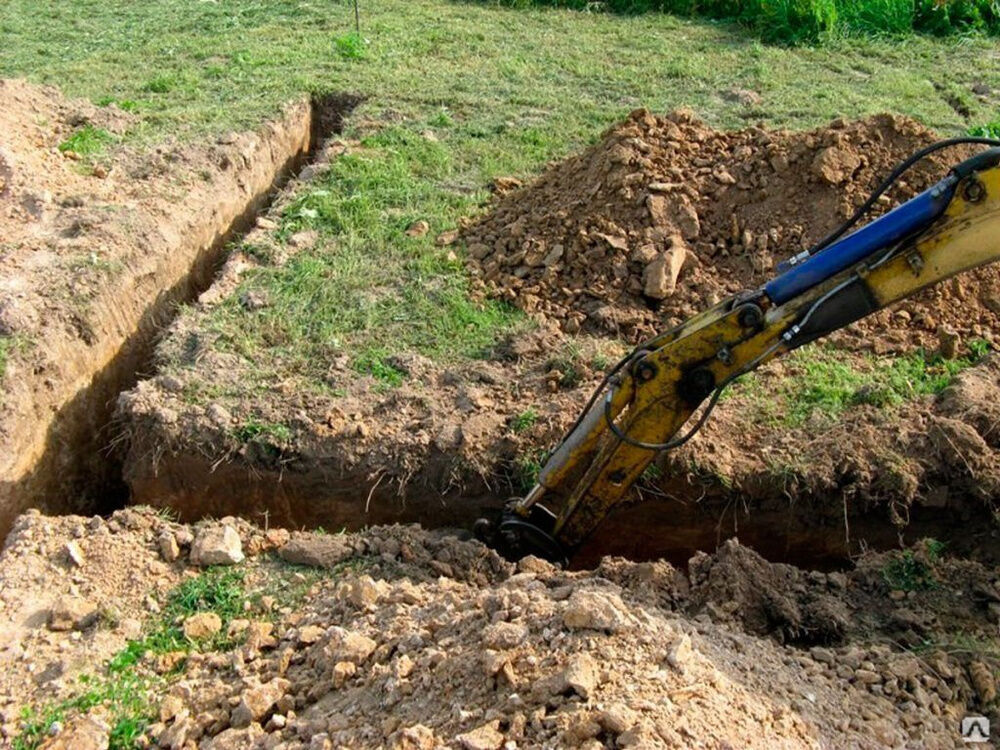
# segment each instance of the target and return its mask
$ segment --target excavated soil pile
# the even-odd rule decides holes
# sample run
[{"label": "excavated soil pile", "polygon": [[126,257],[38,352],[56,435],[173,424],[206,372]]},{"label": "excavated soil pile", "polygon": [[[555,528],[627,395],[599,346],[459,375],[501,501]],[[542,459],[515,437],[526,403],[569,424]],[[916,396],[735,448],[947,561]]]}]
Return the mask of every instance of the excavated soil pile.
[{"label": "excavated soil pile", "polygon": [[[854,211],[899,161],[938,138],[919,123],[905,117],[880,115],[857,122],[836,121],[826,127],[806,132],[772,131],[757,127],[734,132],[715,131],[684,110],[660,117],[639,109],[624,122],[608,130],[597,144],[549,169],[535,184],[507,193],[487,215],[464,230],[473,269],[487,293],[505,298],[537,317],[554,320],[568,332],[597,329],[637,340],[682,320],[730,294],[757,285],[775,274],[776,264],[810,246]],[[1000,322],[1000,276],[989,269],[947,289],[925,294],[910,321],[913,343],[923,343],[944,322],[976,336]],[[932,157],[912,169],[878,207],[882,211],[930,186],[970,152],[958,148]]]},{"label": "excavated soil pile", "polygon": [[[177,748],[357,748],[501,750],[522,747],[742,747],[959,747],[958,718],[994,709],[997,662],[981,644],[994,630],[999,597],[995,570],[967,560],[944,559],[928,544],[900,554],[866,556],[853,571],[825,574],[769,563],[732,539],[714,554],[693,557],[687,574],[663,562],[637,563],[607,557],[595,571],[565,572],[532,557],[511,565],[480,544],[412,526],[375,527],[359,534],[330,535],[260,529],[233,518],[186,527],[142,509],[129,509],[104,520],[29,514],[18,521],[0,558],[0,661],[3,686],[2,733],[7,743],[22,735],[22,706],[43,710],[82,691],[99,696],[105,680],[123,679],[97,665],[156,627],[172,588],[211,562],[242,574],[243,611],[191,611],[172,622],[189,636],[182,652],[147,652],[128,675],[147,686],[141,745]],[[79,702],[43,731],[51,735],[44,747],[104,747],[123,718],[112,701]]]}]

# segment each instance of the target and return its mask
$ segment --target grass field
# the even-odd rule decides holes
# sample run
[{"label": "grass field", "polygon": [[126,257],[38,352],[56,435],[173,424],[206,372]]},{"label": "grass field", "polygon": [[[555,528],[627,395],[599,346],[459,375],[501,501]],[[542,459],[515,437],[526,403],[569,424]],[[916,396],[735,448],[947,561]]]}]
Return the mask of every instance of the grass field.
[{"label": "grass field", "polygon": [[[324,239],[285,268],[261,270],[245,282],[268,292],[272,306],[252,316],[232,301],[201,323],[217,333],[221,345],[246,356],[263,382],[292,372],[318,379],[329,355],[347,350],[358,369],[395,382],[388,355],[411,349],[440,360],[471,356],[488,347],[520,317],[496,305],[471,303],[462,265],[433,244],[434,236],[484,204],[486,183],[495,175],[535,175],[547,162],[594,140],[603,129],[639,105],[660,111],[685,106],[717,126],[735,127],[758,122],[797,128],[887,110],[914,116],[947,134],[995,120],[998,100],[974,96],[973,85],[1000,91],[1000,54],[994,42],[977,38],[839,39],[817,48],[768,46],[739,28],[660,15],[620,16],[534,8],[516,10],[440,0],[391,0],[361,7],[363,37],[352,36],[353,10],[349,4],[298,0],[172,0],[143,4],[118,0],[8,0],[0,10],[0,74],[58,84],[67,95],[117,103],[142,116],[142,124],[124,138],[136,147],[170,138],[197,139],[233,129],[254,127],[288,99],[306,92],[351,90],[367,97],[356,118],[381,125],[364,129],[364,151],[340,160],[330,174],[301,195],[285,214],[282,231],[315,226]],[[759,92],[761,104],[745,107],[727,95],[736,88]],[[432,226],[425,238],[406,237],[405,228],[419,218]],[[115,146],[82,134],[78,141],[99,148]]]},{"label": "grass field", "polygon": [[[606,0],[596,7],[619,13],[639,13],[656,11],[734,21],[742,24],[765,40],[789,43],[824,41],[837,36],[871,35],[900,37],[915,32],[939,35],[965,33],[1000,34],[1000,8],[994,0],[703,0]],[[536,4],[587,10],[596,5],[588,0],[487,0],[519,8]]]}]

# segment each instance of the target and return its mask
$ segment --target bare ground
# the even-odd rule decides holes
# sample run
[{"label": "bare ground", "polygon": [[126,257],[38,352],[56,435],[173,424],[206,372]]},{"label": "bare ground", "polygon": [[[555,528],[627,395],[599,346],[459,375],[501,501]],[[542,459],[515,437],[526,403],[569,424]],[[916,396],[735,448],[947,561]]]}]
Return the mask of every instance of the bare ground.
[{"label": "bare ground", "polygon": [[[103,520],[28,514],[17,523],[2,554],[3,732],[9,743],[21,731],[20,706],[46,707],[109,679],[100,662],[153,631],[170,588],[200,572],[190,559],[201,538],[230,525],[246,559],[232,568],[244,572],[246,610],[219,623],[233,635],[220,652],[211,639],[193,635],[176,655],[149,652],[134,670],[150,679],[148,738],[170,747],[465,747],[958,747],[957,719],[983,711],[992,716],[995,697],[996,569],[939,553],[925,544],[908,551],[865,556],[851,572],[818,573],[767,562],[735,540],[680,567],[607,558],[596,569],[565,573],[531,557],[514,566],[475,542],[414,527],[377,527],[355,535],[267,532],[233,519],[187,527],[135,508]],[[83,730],[107,734],[117,720],[113,709],[99,704],[83,718],[73,709],[62,717],[52,746],[70,747]],[[106,614],[58,631],[52,611],[68,595]],[[303,582],[301,597],[283,597],[296,576]]]}]

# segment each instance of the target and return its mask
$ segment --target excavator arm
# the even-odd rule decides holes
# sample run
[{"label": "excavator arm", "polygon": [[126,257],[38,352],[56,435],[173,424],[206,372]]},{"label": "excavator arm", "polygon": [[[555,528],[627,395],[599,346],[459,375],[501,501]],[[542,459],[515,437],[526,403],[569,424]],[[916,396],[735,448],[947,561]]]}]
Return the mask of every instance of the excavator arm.
[{"label": "excavator arm", "polygon": [[[658,453],[684,444],[704,424],[725,386],[767,362],[954,275],[1000,259],[1000,150],[998,141],[965,138],[945,141],[923,150],[900,165],[849,221],[810,250],[781,265],[777,276],[759,288],[736,295],[641,345],[613,368],[562,442],[549,456],[532,491],[511,503],[499,520],[478,522],[477,535],[512,558],[533,554],[565,562],[614,507],[620,503]],[[907,168],[934,150],[969,141],[995,146],[954,167],[944,180],[896,209],[848,234],[861,217]]]}]

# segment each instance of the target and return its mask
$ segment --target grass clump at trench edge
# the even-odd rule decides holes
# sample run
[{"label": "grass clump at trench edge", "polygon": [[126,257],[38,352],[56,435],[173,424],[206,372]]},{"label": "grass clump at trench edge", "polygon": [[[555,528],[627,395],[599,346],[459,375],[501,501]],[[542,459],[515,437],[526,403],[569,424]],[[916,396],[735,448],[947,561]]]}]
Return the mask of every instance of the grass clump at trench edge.
[{"label": "grass clump at trench edge", "polygon": [[114,140],[113,136],[106,130],[90,125],[86,125],[74,132],[57,146],[60,152],[74,152],[82,157],[90,157],[102,153]]},{"label": "grass clump at trench edge", "polygon": [[492,3],[523,8],[533,4],[588,10],[597,7],[617,13],[635,14],[653,11],[737,22],[748,27],[767,41],[787,43],[815,42],[839,35],[887,35],[898,36],[917,32],[938,35],[978,32],[993,35],[1000,34],[1000,8],[994,0],[705,0],[606,0],[598,4],[585,0],[486,0]]},{"label": "grass clump at trench edge", "polygon": [[774,423],[793,427],[798,426],[817,415],[831,419],[854,405],[866,404],[881,408],[892,408],[920,396],[937,394],[944,390],[959,372],[977,363],[989,352],[989,345],[983,340],[969,341],[967,355],[950,359],[920,350],[897,357],[864,356],[860,360],[842,352],[820,346],[810,345],[792,354],[788,362],[792,373],[777,382],[752,374],[736,385],[737,390],[754,401],[763,418]]}]

